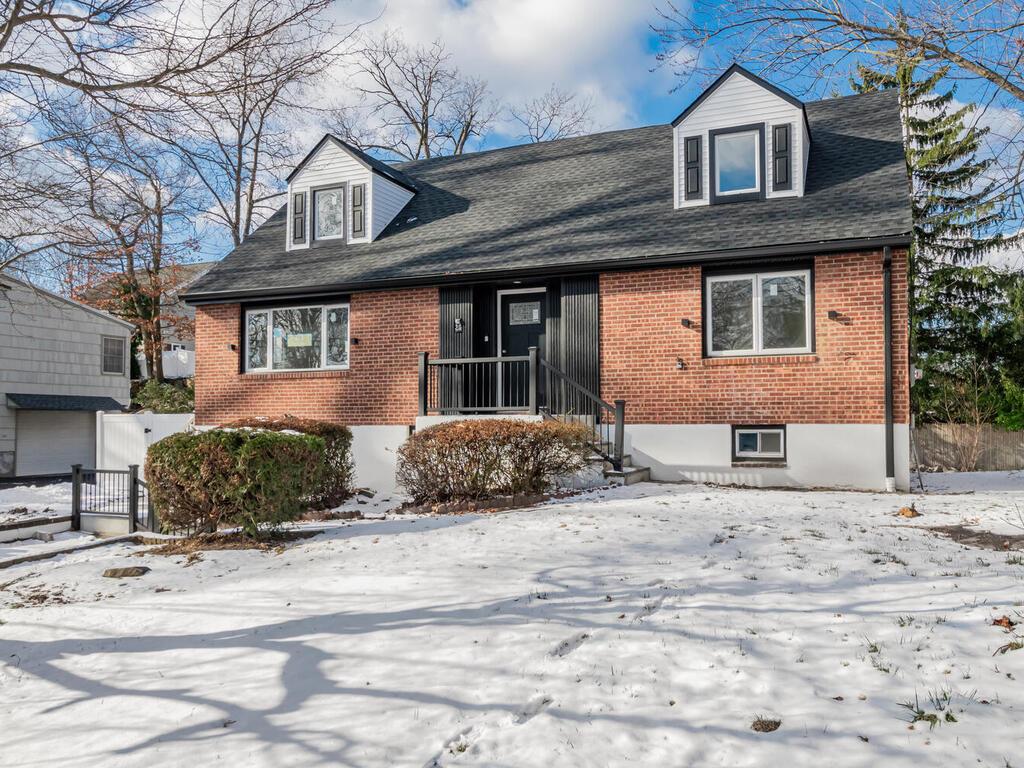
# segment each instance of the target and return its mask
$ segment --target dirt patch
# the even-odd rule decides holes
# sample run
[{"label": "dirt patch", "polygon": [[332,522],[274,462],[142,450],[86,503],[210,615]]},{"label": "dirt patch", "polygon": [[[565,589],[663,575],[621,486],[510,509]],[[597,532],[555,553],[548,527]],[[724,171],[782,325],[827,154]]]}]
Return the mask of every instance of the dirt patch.
[{"label": "dirt patch", "polygon": [[[227,533],[204,533],[188,539],[175,540],[147,550],[145,554],[151,554],[168,556],[183,555],[191,555],[203,551],[228,550],[243,550],[280,551],[292,543],[318,535],[319,531],[284,531],[264,539],[256,540],[237,532]],[[189,564],[196,562],[199,558],[194,558]]]},{"label": "dirt patch", "polygon": [[365,518],[360,510],[322,510],[320,511],[308,511],[301,515],[299,520],[306,522],[320,522],[338,520],[360,520]]},{"label": "dirt patch", "polygon": [[582,494],[584,490],[566,490],[553,493],[525,495],[429,504],[417,504],[407,501],[394,511],[401,514],[440,515],[486,514],[531,507],[550,500],[567,498]]},{"label": "dirt patch", "polygon": [[996,551],[1005,551],[1024,550],[1024,535],[1006,534],[998,534],[987,531],[970,528],[960,525],[952,525],[948,526],[922,526],[923,529],[941,535],[946,536],[956,542],[972,547]]}]

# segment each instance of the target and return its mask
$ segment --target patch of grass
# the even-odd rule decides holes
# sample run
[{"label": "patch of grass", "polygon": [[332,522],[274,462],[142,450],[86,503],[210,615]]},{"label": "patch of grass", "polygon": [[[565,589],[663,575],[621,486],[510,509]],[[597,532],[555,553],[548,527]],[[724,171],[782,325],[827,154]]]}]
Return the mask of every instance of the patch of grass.
[{"label": "patch of grass", "polygon": [[914,617],[910,615],[904,615],[902,616],[897,616],[895,621],[897,625],[902,628],[910,626],[914,623]]},{"label": "patch of grass", "polygon": [[764,733],[775,732],[781,725],[781,719],[768,718],[762,715],[757,715],[750,726],[755,732]]},{"label": "patch of grass", "polygon": [[1024,565],[1024,557],[1017,555],[1012,554],[1007,556],[1006,564],[1011,565]]}]

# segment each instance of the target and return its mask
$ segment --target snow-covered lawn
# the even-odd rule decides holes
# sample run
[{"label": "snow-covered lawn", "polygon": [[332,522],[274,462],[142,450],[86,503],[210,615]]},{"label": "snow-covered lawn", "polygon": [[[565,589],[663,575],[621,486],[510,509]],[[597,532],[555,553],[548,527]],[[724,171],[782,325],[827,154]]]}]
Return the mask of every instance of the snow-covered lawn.
[{"label": "snow-covered lawn", "polygon": [[71,501],[72,487],[70,482],[46,484],[9,486],[0,486],[0,523],[13,522],[24,519],[43,517],[63,516],[71,514]]},{"label": "snow-covered lawn", "polygon": [[[133,556],[140,548],[120,544],[0,571],[0,735],[3,766],[415,766],[917,766],[1020,765],[1024,760],[1024,649],[993,655],[1009,636],[991,620],[1024,613],[1024,554],[969,549],[919,527],[962,523],[1009,525],[1024,504],[1024,489],[964,495],[888,496],[880,494],[764,491],[644,484],[491,516],[385,519],[344,524],[280,552],[212,551],[190,565],[184,557]],[[141,579],[101,579],[103,569],[131,565],[153,569]],[[762,734],[750,729],[756,716],[782,719],[777,731]],[[940,720],[932,729],[900,704],[915,703]],[[906,520],[893,514],[912,500],[924,516]]]}]

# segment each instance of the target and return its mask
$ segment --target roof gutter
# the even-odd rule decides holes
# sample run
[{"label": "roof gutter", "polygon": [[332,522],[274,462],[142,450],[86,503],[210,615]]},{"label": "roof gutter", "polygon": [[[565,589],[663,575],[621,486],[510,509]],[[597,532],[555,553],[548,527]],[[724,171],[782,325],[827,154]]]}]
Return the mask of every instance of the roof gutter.
[{"label": "roof gutter", "polygon": [[370,290],[379,290],[457,284],[468,284],[518,278],[547,277],[570,274],[642,269],[655,267],[756,259],[806,256],[851,251],[875,250],[886,247],[907,247],[912,235],[904,233],[878,237],[791,244],[776,246],[709,251],[686,254],[673,253],[625,259],[471,272],[455,272],[373,280],[364,280],[295,287],[288,286],[254,289],[188,293],[181,298],[190,305],[226,303],[242,300],[306,297]]}]

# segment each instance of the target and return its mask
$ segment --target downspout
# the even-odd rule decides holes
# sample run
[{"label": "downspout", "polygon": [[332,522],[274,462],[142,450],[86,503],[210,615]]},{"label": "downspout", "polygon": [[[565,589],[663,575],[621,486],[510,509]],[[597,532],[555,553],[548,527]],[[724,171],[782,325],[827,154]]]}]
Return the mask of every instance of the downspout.
[{"label": "downspout", "polygon": [[885,488],[887,492],[895,492],[893,404],[892,344],[892,248],[886,245],[883,250],[884,356],[884,378],[885,398],[884,402],[885,418],[885,469],[886,473]]}]

